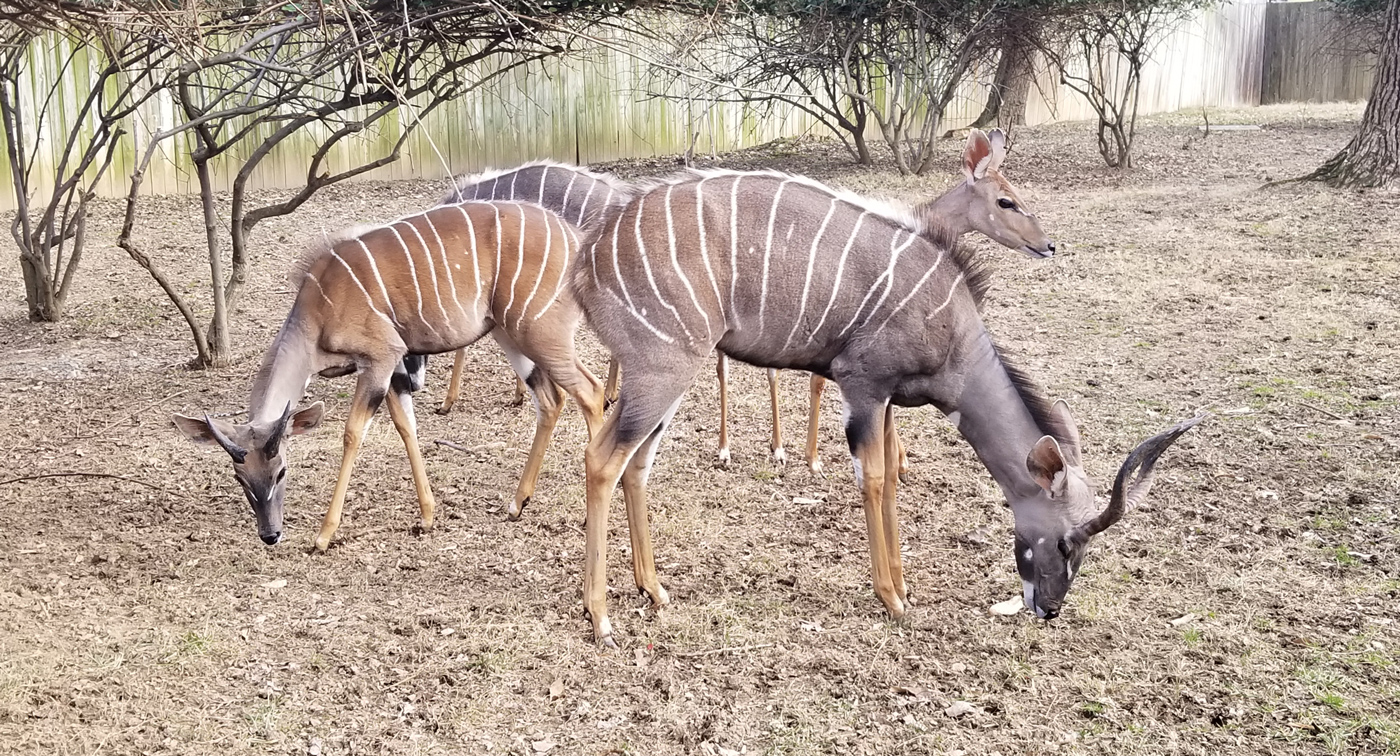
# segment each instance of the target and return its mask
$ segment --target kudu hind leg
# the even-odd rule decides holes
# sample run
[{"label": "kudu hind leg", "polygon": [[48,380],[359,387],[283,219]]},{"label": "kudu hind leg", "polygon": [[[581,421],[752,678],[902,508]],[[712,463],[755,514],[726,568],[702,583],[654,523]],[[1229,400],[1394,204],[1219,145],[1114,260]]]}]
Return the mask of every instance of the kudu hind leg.
[{"label": "kudu hind leg", "polygon": [[646,488],[646,484],[653,461],[665,431],[679,404],[678,399],[667,413],[661,424],[633,455],[622,475],[622,479],[632,553],[634,580],[639,591],[648,595],[655,607],[665,606],[670,601],[667,592],[660,584],[656,572],[650,533]]},{"label": "kudu hind leg", "polygon": [[436,505],[426,470],[426,466],[416,436],[416,420],[413,409],[411,392],[395,386],[393,392],[387,403],[390,416],[404,444],[409,460],[420,509],[420,519],[417,529],[419,533],[426,533],[432,529]]},{"label": "kudu hind leg", "polygon": [[363,442],[364,434],[378,406],[384,399],[389,381],[389,371],[372,368],[360,374],[343,434],[343,454],[337,481],[331,502],[323,518],[320,530],[314,541],[315,549],[322,552],[327,550],[341,520],[351,472]]},{"label": "kudu hind leg", "polygon": [[728,360],[725,354],[719,353],[717,358],[716,373],[719,386],[720,421],[719,435],[718,460],[721,465],[727,466],[731,458],[727,420],[728,408]]},{"label": "kudu hind leg", "polygon": [[549,446],[563,406],[563,393],[538,366],[526,382],[531,392],[536,411],[537,421],[530,452],[513,501],[508,511],[508,519],[512,521],[518,520],[532,497],[544,459]]},{"label": "kudu hind leg", "polygon": [[609,359],[609,364],[604,397],[605,403],[605,407],[609,406],[617,401],[619,395],[620,375],[620,367],[617,359],[614,357]]},{"label": "kudu hind leg", "polygon": [[[645,488],[650,459],[634,470],[628,470],[635,456],[647,441],[659,442],[659,428],[676,410],[699,366],[681,363],[665,366],[666,375],[631,369],[623,378],[627,381],[616,408],[590,443],[585,454],[586,494],[584,604],[598,642],[613,646],[611,625],[606,609],[606,560],[607,518],[613,492],[625,471],[631,472],[630,483],[640,495],[629,499],[629,528],[648,528],[644,517],[636,517],[646,512]],[[645,549],[639,550],[634,537],[634,577],[655,576],[648,531]],[[658,590],[651,598],[666,601],[664,591]]]}]

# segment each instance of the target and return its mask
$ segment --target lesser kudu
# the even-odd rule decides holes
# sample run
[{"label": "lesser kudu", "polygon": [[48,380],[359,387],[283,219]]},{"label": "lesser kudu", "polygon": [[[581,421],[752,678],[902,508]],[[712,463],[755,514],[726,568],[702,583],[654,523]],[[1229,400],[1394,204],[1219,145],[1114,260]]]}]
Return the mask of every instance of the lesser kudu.
[{"label": "lesser kudu", "polygon": [[892,407],[932,404],[949,417],[999,484],[1015,514],[1016,554],[1028,606],[1044,619],[1057,616],[1091,538],[1121,517],[1125,504],[1146,495],[1156,458],[1193,420],[1148,441],[1133,452],[1120,470],[1108,508],[1098,513],[1082,464],[1079,433],[1065,403],[1049,401],[1031,379],[1005,364],[980,317],[979,300],[986,279],[972,257],[926,219],[791,175],[714,172],[689,175],[641,193],[624,206],[612,208],[588,237],[573,276],[573,287],[591,325],[622,367],[619,403],[585,452],[587,509],[583,600],[597,640],[612,644],[605,592],[607,517],[613,490],[622,481],[631,538],[635,583],[659,606],[669,600],[656,575],[647,519],[646,479],[662,435],[712,348],[761,367],[806,370],[837,382],[843,394],[845,427],[865,511],[875,591],[893,617],[904,616],[908,594],[902,572],[896,507],[897,459]]},{"label": "lesser kudu", "polygon": [[250,393],[247,424],[175,415],[175,424],[196,443],[221,447],[232,457],[235,475],[255,513],[261,539],[271,546],[282,537],[286,438],[313,429],[324,415],[321,402],[293,411],[313,375],[359,374],[344,433],[344,452],[333,497],[313,545],[325,551],[338,526],[353,466],[370,420],[389,392],[388,411],[407,449],[420,508],[420,529],[432,527],[435,503],[417,440],[410,393],[421,370],[402,371],[404,355],[453,351],[491,333],[534,395],[538,412],[534,442],[512,506],[515,516],[530,496],[563,401],[560,386],[580,404],[591,436],[602,420],[602,387],[575,355],[573,336],[582,319],[565,276],[578,250],[577,230],[553,213],[530,203],[465,202],[446,205],[375,228],[358,229],[309,251],[293,278],[298,288],[293,307],[264,358]]}]

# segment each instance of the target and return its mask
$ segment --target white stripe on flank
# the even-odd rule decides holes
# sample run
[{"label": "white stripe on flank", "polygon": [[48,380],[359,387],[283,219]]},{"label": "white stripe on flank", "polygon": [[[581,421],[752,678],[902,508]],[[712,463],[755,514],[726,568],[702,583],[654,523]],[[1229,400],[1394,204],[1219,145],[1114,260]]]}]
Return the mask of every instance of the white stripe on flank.
[{"label": "white stripe on flank", "polygon": [[741,326],[737,313],[733,310],[735,299],[735,289],[737,281],[737,251],[738,247],[737,230],[737,195],[740,181],[743,176],[735,175],[731,190],[730,205],[731,215],[730,226],[731,248],[730,260],[731,264],[730,298],[729,303],[729,319],[733,322],[736,329]]},{"label": "white stripe on flank", "polygon": [[458,297],[455,285],[455,277],[452,272],[446,253],[445,244],[430,217],[430,213],[424,213],[422,217],[432,232],[437,242],[444,273],[449,284],[450,297],[465,320],[470,320]]},{"label": "white stripe on flank", "polygon": [[[939,256],[935,262],[919,280],[911,290],[894,308],[875,330],[872,336],[877,335],[885,326],[917,293],[928,279],[939,267],[944,256],[941,249]],[[871,314],[867,316],[867,322],[876,310],[872,310]]]},{"label": "white stripe on flank", "polygon": [[[502,313],[503,317],[508,317],[512,309],[515,297],[516,287],[524,266],[525,231],[526,229],[525,208],[524,204],[515,204],[520,213],[520,227],[518,235],[518,251],[517,266],[510,285],[510,296],[507,304]],[[512,180],[512,192],[514,182]]]},{"label": "white stripe on flank", "polygon": [[718,313],[722,314],[724,310],[724,305],[711,264],[708,253],[705,224],[702,188],[704,183],[707,179],[702,178],[695,186],[696,194],[695,198],[697,221],[698,237],[701,255],[716,301]]},{"label": "white stripe on flank", "polygon": [[707,338],[713,338],[713,332],[708,315],[700,304],[691,284],[679,265],[671,204],[671,195],[674,185],[669,185],[666,190],[665,202],[669,253],[673,268],[688,292],[694,306],[704,321],[707,329]]},{"label": "white stripe on flank", "polygon": [[948,294],[943,303],[929,314],[925,319],[926,322],[936,316],[949,305],[954,294],[958,286],[964,279],[965,273],[959,272],[952,283],[949,288]]},{"label": "white stripe on flank", "polygon": [[473,270],[473,274],[476,290],[474,295],[472,317],[477,318],[481,317],[480,312],[480,300],[483,292],[478,259],[477,238],[473,222],[467,210],[461,205],[456,205],[457,208],[462,215],[467,225],[467,233],[470,240],[470,254]]},{"label": "white stripe on flank", "polygon": [[573,187],[579,175],[579,171],[575,170],[570,172],[571,176],[557,212],[562,216],[568,212],[568,202]]},{"label": "white stripe on flank", "polygon": [[761,285],[759,321],[758,334],[761,336],[765,328],[765,317],[770,258],[776,214],[781,198],[784,189],[789,182],[785,180],[779,184],[771,206],[764,251]]},{"label": "white stripe on flank", "polygon": [[[335,307],[335,303],[328,297],[318,278],[309,272],[305,274],[305,279],[309,279],[313,283],[314,283],[321,297],[326,303],[332,307]],[[373,303],[371,302],[371,307],[373,307]]]},{"label": "white stripe on flank", "polygon": [[498,186],[500,175],[496,175],[498,176],[494,177],[491,186],[491,190],[488,196],[488,199],[497,199],[496,193]]},{"label": "white stripe on flank", "polygon": [[868,301],[883,279],[885,287],[879,299],[866,317],[866,321],[883,305],[892,289],[893,279],[893,272],[900,254],[917,239],[918,235],[911,232],[905,231],[909,236],[903,244],[896,248],[895,244],[902,229],[896,229],[891,238],[891,255],[890,260],[884,273],[876,279],[859,305],[853,313],[851,319],[838,335],[838,338],[845,335],[855,324]]},{"label": "white stripe on flank", "polygon": [[[403,258],[409,262],[409,279],[413,279],[413,297],[419,307],[419,320],[427,323],[428,319],[423,317],[423,291],[419,286],[419,269],[413,265],[413,252],[409,248],[409,242],[403,241],[399,234],[399,230],[392,225],[384,225],[393,234],[393,238],[399,239],[399,248],[403,250]],[[433,326],[428,325],[428,330],[433,330]]]},{"label": "white stripe on flank", "polygon": [[403,329],[402,323],[398,320],[395,309],[391,300],[387,289],[380,275],[372,254],[361,238],[356,238],[355,241],[361,248],[365,254],[371,268],[372,273],[386,302],[389,314],[396,328]]},{"label": "white stripe on flank", "polygon": [[[411,230],[422,246],[425,258],[429,266],[430,276],[435,300],[442,317],[444,326],[450,323],[450,318],[447,314],[440,297],[440,292],[437,281],[437,267],[430,250],[425,239],[415,226],[407,220],[401,221]],[[417,216],[426,219],[426,212]]]},{"label": "white stripe on flank", "polygon": [[801,325],[808,299],[810,287],[816,256],[818,252],[818,247],[837,205],[837,200],[833,197],[830,202],[828,211],[814,237],[809,252],[809,258],[799,310],[793,326],[784,344],[784,349],[790,346],[792,339]]},{"label": "white stripe on flank", "polygon": [[493,210],[496,236],[496,242],[495,246],[496,256],[489,306],[494,316],[494,307],[498,293],[503,241],[500,208],[494,201],[491,205]]},{"label": "white stripe on flank", "polygon": [[[628,312],[654,334],[660,338],[666,343],[674,343],[674,339],[662,332],[650,323],[642,314],[637,311],[624,282],[621,274],[618,259],[618,247],[620,227],[625,213],[620,211],[617,216],[612,239],[614,272],[625,299]],[[640,215],[640,203],[637,214]]]},{"label": "white stripe on flank", "polygon": [[579,214],[577,222],[578,225],[582,225],[585,217],[585,212],[592,194],[599,182],[598,180],[592,180],[588,190],[579,209]]},{"label": "white stripe on flank", "polygon": [[511,179],[508,199],[517,199],[516,190],[516,182],[521,172],[519,169],[511,173]]},{"label": "white stripe on flank", "polygon": [[827,305],[821,317],[809,336],[808,342],[809,346],[820,331],[831,310],[840,288],[846,260],[851,248],[865,218],[869,215],[869,211],[862,211],[855,222],[851,233],[840,256],[831,294]]},{"label": "white stripe on flank", "polygon": [[[336,252],[332,251],[331,256],[335,258],[347,271],[356,285],[364,295],[371,310],[377,315],[382,318],[388,323],[397,327],[397,321],[391,319],[383,312],[377,308],[367,290],[356,274],[351,266]],[[361,247],[365,249],[368,256],[368,249],[360,242]]]},{"label": "white stripe on flank", "polygon": [[553,240],[553,224],[549,221],[552,214],[541,206],[539,209],[545,222],[545,228],[546,234],[544,250],[542,258],[536,269],[536,277],[533,288],[522,306],[516,325],[517,330],[521,325],[525,317],[528,313],[530,304],[538,292],[540,284],[547,270],[548,262]]},{"label": "white stripe on flank", "polygon": [[675,307],[665,300],[660,291],[653,274],[646,251],[641,228],[641,219],[644,206],[644,197],[638,199],[636,220],[634,226],[634,234],[638,252],[649,283],[659,303],[670,312],[681,326],[689,343],[694,345],[694,339]]},{"label": "white stripe on flank", "polygon": [[[568,279],[570,251],[578,246],[578,238],[566,221],[550,213],[550,218],[559,225],[560,234],[563,239],[563,260],[559,268],[559,276],[554,290],[550,298],[538,313],[532,319],[537,320],[547,312],[557,300],[563,291]],[[595,283],[596,281],[596,262],[594,268]]]},{"label": "white stripe on flank", "polygon": [[544,205],[544,195],[547,177],[549,171],[551,166],[545,165],[541,173],[539,189],[537,202],[542,206]]}]

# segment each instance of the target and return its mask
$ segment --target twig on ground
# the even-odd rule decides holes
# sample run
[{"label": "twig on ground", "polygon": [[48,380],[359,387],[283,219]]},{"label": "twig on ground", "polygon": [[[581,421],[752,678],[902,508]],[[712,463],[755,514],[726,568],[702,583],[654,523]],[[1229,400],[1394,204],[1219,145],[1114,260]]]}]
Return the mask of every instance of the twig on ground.
[{"label": "twig on ground", "polygon": [[1337,420],[1351,422],[1348,418],[1325,409],[1301,402],[1295,402],[1297,405],[1331,417]]},{"label": "twig on ground", "polygon": [[93,472],[59,472],[22,476],[6,480],[0,482],[0,486],[10,485],[15,483],[56,478],[101,478],[118,480],[133,483],[174,496],[185,498],[190,498],[187,494],[172,491],[138,479],[119,475]]},{"label": "twig on ground", "polygon": [[731,647],[724,647],[702,651],[690,652],[677,652],[670,655],[680,657],[700,657],[730,653],[735,653],[772,647],[776,644],[770,643],[760,643],[750,645]]},{"label": "twig on ground", "polygon": [[472,453],[472,454],[501,449],[505,448],[506,444],[503,442],[492,442],[472,447],[466,447],[451,441],[439,439],[433,443],[466,453]]}]

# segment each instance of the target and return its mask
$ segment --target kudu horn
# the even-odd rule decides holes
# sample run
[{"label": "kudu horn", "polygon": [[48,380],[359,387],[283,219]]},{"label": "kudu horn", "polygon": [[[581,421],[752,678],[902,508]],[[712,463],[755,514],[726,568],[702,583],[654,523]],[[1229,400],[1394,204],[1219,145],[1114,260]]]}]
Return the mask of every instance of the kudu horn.
[{"label": "kudu horn", "polygon": [[289,401],[286,405],[284,411],[271,432],[264,446],[264,451],[267,456],[272,456],[276,454],[280,445],[281,440],[285,433],[290,418],[292,413],[292,403]]},{"label": "kudu horn", "polygon": [[230,439],[219,430],[210,416],[207,412],[204,416],[205,422],[212,436],[230,455],[236,463],[241,464],[245,461],[247,451]]},{"label": "kudu horn", "polygon": [[[1153,481],[1153,467],[1160,456],[1183,434],[1210,415],[1202,414],[1181,423],[1143,442],[1131,452],[1116,475],[1109,504],[1100,514],[1080,528],[1080,532],[1086,537],[1097,535],[1116,523],[1129,505],[1136,507],[1145,497]],[[1124,490],[1129,478],[1136,470],[1137,476],[1126,494]]]}]

